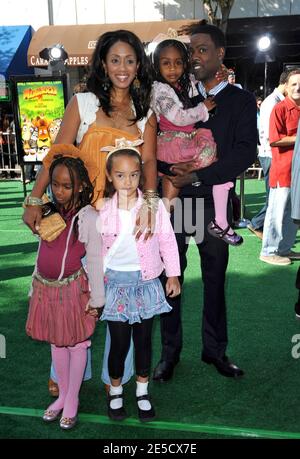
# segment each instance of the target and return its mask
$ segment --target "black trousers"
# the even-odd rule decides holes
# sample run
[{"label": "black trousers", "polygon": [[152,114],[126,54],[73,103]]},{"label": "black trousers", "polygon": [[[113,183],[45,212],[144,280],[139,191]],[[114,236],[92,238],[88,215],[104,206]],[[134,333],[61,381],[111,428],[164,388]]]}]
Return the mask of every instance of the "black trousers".
[{"label": "black trousers", "polygon": [[[204,200],[204,233],[202,241],[197,240],[197,245],[200,256],[202,276],[204,286],[202,331],[203,353],[210,357],[219,358],[225,354],[227,343],[227,329],[225,295],[225,277],[228,261],[228,244],[210,235],[207,231],[207,225],[214,217],[214,206],[212,196]],[[181,296],[167,299],[173,309],[170,313],[162,314],[160,319],[162,348],[161,359],[168,362],[177,363],[182,347]],[[172,222],[175,232],[179,250],[181,269],[181,283],[183,283],[183,275],[187,265],[186,253],[188,248],[189,238],[195,236],[195,232],[185,228],[186,224],[180,229],[177,224],[176,207],[172,218]],[[181,198],[183,213],[183,220],[191,219],[194,225],[198,214],[199,221],[199,201],[194,197],[187,199]],[[228,213],[229,218],[231,214],[230,207]],[[196,303],[193,308],[199,308]],[[189,301],[188,295],[186,301]]]},{"label": "black trousers", "polygon": [[152,348],[152,334],[153,318],[145,320],[143,320],[139,323],[135,323],[131,325],[127,322],[108,321],[108,324],[111,337],[111,345],[108,360],[108,369],[110,377],[114,379],[118,379],[122,377],[124,373],[124,366],[126,357],[129,350],[132,334],[135,351],[135,364],[137,376],[146,377],[150,375]]}]

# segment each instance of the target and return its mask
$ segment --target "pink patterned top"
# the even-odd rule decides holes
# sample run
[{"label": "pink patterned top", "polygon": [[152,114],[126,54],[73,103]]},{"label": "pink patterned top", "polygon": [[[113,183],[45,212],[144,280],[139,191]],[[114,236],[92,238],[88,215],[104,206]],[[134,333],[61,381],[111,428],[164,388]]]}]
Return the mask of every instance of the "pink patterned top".
[{"label": "pink patterned top", "polygon": [[[161,131],[171,130],[187,132],[194,130],[194,124],[199,121],[207,121],[209,117],[207,108],[203,103],[199,103],[195,108],[184,109],[182,103],[175,92],[170,85],[155,81],[152,88],[152,99],[151,104],[152,108],[155,113],[160,126]],[[194,83],[191,80],[191,91],[190,96],[192,97],[198,94]]]}]

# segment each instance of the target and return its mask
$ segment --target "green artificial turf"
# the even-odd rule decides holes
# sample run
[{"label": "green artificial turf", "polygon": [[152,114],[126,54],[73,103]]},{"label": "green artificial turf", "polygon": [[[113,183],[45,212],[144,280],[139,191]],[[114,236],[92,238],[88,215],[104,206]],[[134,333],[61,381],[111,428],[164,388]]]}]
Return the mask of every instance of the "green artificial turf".
[{"label": "green artificial turf", "polygon": [[[202,284],[199,272],[199,259],[196,246],[191,244],[188,254],[188,266],[184,288],[183,314],[184,342],[183,351],[172,381],[164,384],[150,383],[150,389],[157,413],[157,420],[147,427],[137,421],[134,380],[125,386],[126,408],[130,418],[122,423],[107,421],[105,395],[100,376],[104,340],[104,323],[98,326],[92,341],[93,380],[83,383],[80,396],[80,423],[71,431],[63,432],[56,423],[47,426],[39,417],[51,400],[47,390],[50,362],[50,352],[48,344],[35,342],[26,336],[24,329],[27,312],[27,295],[37,247],[37,240],[21,222],[22,185],[16,181],[2,181],[0,185],[0,333],[6,339],[6,358],[0,358],[0,438],[21,438],[176,439],[256,437],[275,438],[300,437],[300,428],[297,424],[298,400],[297,394],[300,377],[300,360],[292,357],[292,337],[300,333],[300,322],[295,321],[293,308],[297,295],[294,285],[298,262],[286,267],[270,266],[258,260],[261,241],[246,229],[239,230],[245,241],[241,248],[230,247],[230,260],[226,284],[228,311],[229,337],[228,355],[245,370],[245,377],[239,380],[221,377],[213,367],[203,364],[200,359],[201,349]],[[254,215],[264,202],[264,181],[246,180],[246,218]],[[160,344],[159,320],[155,321],[153,341],[153,366],[159,358]],[[294,250],[300,250],[299,238]]]}]

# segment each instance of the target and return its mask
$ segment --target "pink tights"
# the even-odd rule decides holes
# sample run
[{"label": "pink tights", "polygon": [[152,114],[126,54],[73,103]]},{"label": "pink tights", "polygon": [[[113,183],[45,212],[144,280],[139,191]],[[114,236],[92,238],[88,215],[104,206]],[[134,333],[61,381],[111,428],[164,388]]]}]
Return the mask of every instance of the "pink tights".
[{"label": "pink tights", "polygon": [[47,408],[50,410],[58,410],[63,409],[63,416],[73,418],[77,413],[79,401],[78,397],[82,381],[87,359],[87,349],[90,345],[92,343],[88,340],[71,347],[57,347],[52,344],[51,347],[52,358],[57,377],[59,389],[59,396],[57,400]]},{"label": "pink tights", "polygon": [[[214,185],[212,190],[215,210],[215,220],[218,226],[219,226],[223,229],[226,229],[228,227],[227,212],[227,206],[229,191],[234,185],[233,182],[227,182],[223,184]],[[227,233],[231,234],[234,233],[232,229]]]}]

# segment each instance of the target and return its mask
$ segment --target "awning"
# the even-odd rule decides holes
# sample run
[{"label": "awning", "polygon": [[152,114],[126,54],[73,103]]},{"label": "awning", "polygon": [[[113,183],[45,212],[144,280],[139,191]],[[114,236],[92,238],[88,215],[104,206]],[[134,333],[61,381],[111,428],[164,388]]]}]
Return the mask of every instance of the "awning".
[{"label": "awning", "polygon": [[34,70],[27,66],[27,51],[32,35],[32,30],[31,26],[0,26],[0,79],[7,79],[11,75],[17,75],[32,74]]},{"label": "awning", "polygon": [[107,24],[102,24],[96,25],[90,24],[86,25],[50,26],[44,26],[37,30],[32,39],[28,51],[28,66],[46,66],[47,62],[39,57],[39,52],[46,47],[50,47],[58,43],[63,45],[69,56],[68,61],[68,66],[83,66],[88,65],[96,45],[99,36],[108,31],[123,29],[129,30],[133,32],[144,42],[150,42],[154,37],[160,33],[166,33],[169,27],[177,30],[182,26],[195,21],[187,19],[186,20],[166,21]]}]

